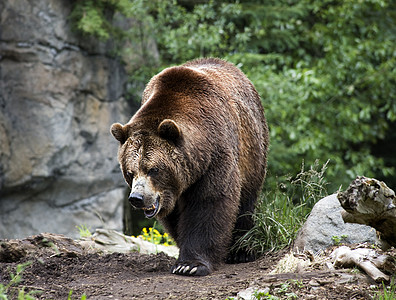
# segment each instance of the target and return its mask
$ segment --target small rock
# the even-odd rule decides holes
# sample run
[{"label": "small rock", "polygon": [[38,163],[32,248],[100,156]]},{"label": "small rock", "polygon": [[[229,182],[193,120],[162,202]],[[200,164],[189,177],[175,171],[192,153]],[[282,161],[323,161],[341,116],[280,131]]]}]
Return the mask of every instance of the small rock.
[{"label": "small rock", "polygon": [[268,295],[270,291],[271,290],[267,287],[263,289],[260,289],[256,287],[250,287],[242,291],[240,291],[237,295],[237,299],[248,300],[255,299],[254,296],[255,295],[261,294],[262,295]]},{"label": "small rock", "polygon": [[312,286],[320,286],[320,283],[314,279],[311,279],[308,284]]}]

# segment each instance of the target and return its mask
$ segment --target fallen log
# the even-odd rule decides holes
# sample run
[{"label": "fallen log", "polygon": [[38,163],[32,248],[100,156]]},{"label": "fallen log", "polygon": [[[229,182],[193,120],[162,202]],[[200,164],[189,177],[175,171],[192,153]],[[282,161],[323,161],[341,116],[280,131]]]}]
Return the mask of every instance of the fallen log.
[{"label": "fallen log", "polygon": [[347,223],[355,223],[368,225],[376,229],[381,241],[386,243],[390,246],[396,247],[396,201],[395,192],[391,189],[383,182],[375,179],[358,176],[350,185],[346,191],[338,193],[337,197],[341,205],[346,210],[342,212],[343,221]]}]

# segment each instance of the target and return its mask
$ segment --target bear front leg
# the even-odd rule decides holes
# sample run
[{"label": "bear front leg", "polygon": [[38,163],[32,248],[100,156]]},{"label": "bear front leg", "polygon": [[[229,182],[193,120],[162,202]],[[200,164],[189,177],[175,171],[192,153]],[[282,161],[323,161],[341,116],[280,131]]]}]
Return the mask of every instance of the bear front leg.
[{"label": "bear front leg", "polygon": [[179,258],[171,269],[172,273],[180,275],[193,276],[202,276],[210,274],[220,264],[224,262],[232,235],[232,231],[238,211],[238,206],[235,199],[228,197],[222,200],[207,197],[203,200],[191,199],[181,212],[178,227],[178,236],[177,243],[180,249]]}]

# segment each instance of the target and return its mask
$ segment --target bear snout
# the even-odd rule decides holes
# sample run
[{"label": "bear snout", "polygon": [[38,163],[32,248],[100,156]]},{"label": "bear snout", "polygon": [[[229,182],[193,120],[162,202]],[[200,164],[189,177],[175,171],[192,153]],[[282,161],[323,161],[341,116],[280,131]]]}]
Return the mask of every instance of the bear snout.
[{"label": "bear snout", "polygon": [[155,217],[158,213],[161,207],[160,202],[160,194],[154,190],[152,185],[150,181],[145,177],[141,176],[133,180],[131,192],[129,196],[128,200],[133,207],[137,209],[143,209],[144,213],[147,218],[151,218]]},{"label": "bear snout", "polygon": [[140,193],[136,192],[131,192],[131,193],[128,199],[129,203],[134,207],[140,209],[145,207],[144,202],[144,195]]}]

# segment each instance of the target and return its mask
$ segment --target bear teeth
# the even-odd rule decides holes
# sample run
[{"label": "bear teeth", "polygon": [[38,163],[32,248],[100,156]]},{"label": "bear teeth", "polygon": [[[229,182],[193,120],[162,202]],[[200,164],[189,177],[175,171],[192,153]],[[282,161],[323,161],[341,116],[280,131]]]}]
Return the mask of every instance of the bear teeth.
[{"label": "bear teeth", "polygon": [[145,207],[142,209],[146,211],[153,210],[155,209],[155,206],[153,203],[151,207]]},{"label": "bear teeth", "polygon": [[154,217],[157,213],[159,209],[159,205],[158,198],[155,203],[156,204],[152,204],[152,206],[143,208],[144,212],[146,216],[146,217],[150,218]]}]

